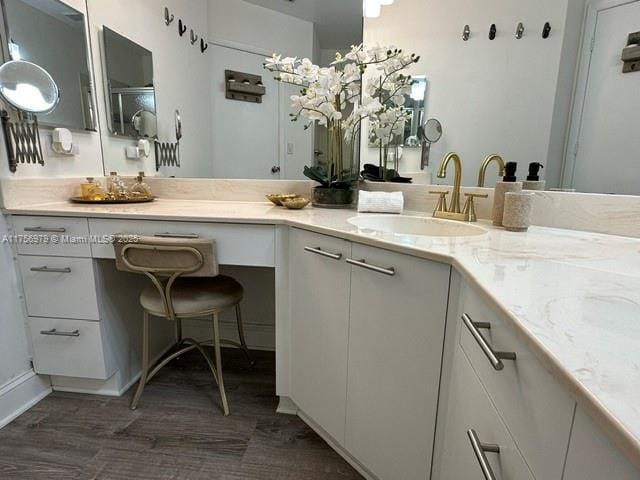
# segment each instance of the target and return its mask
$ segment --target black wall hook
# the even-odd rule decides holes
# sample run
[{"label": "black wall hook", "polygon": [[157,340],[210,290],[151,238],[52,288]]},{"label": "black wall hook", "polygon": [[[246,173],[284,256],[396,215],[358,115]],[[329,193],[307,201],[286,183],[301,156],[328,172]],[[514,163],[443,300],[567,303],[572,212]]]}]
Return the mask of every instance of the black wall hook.
[{"label": "black wall hook", "polygon": [[174,15],[172,14],[170,14],[168,7],[164,7],[164,13],[165,23],[168,27],[174,20]]},{"label": "black wall hook", "polygon": [[495,24],[491,24],[489,32],[489,38],[490,40],[494,40],[496,37],[496,35],[497,29]]},{"label": "black wall hook", "polygon": [[180,36],[183,36],[187,29],[187,26],[185,25],[181,19],[179,19],[178,24],[178,32]]},{"label": "black wall hook", "polygon": [[194,31],[192,28],[190,31],[190,41],[193,46],[197,41],[199,37],[198,36]]},{"label": "black wall hook", "polygon": [[468,24],[464,26],[462,37],[463,41],[468,41],[470,37],[471,33],[470,27]]},{"label": "black wall hook", "polygon": [[201,53],[203,53],[207,50],[209,46],[207,42],[202,38],[200,40],[200,47]]},{"label": "black wall hook", "polygon": [[544,25],[542,33],[542,38],[545,39],[549,38],[551,31],[551,24],[548,22],[547,21]]}]

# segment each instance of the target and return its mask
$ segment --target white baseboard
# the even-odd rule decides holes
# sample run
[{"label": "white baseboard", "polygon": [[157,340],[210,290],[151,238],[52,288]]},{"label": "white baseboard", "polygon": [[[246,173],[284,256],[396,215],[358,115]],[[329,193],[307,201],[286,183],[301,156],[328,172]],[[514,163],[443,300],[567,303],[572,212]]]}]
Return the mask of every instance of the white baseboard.
[{"label": "white baseboard", "polygon": [[37,375],[32,369],[6,383],[0,387],[0,428],[5,426],[26,411],[35,405],[52,392],[49,377]]},{"label": "white baseboard", "polygon": [[291,415],[298,415],[299,410],[297,406],[290,397],[284,396],[280,396],[278,406],[276,410],[277,413]]},{"label": "white baseboard", "polygon": [[379,480],[362,465],[341,446],[339,444],[336,440],[302,411],[298,411],[298,416],[322,438],[334,450],[359,473],[367,480]]}]

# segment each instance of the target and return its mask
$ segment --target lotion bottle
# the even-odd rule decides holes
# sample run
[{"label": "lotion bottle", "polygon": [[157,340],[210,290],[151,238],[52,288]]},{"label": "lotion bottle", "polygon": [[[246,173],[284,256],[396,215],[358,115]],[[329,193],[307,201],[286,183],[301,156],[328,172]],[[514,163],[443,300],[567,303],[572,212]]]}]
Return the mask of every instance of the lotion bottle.
[{"label": "lotion bottle", "polygon": [[502,181],[496,182],[494,194],[494,199],[492,215],[492,221],[495,226],[503,226],[503,219],[505,195],[508,192],[520,192],[522,189],[522,182],[517,182],[516,174],[517,166],[517,162],[508,162],[505,166],[505,175]]},{"label": "lotion bottle", "polygon": [[529,164],[529,173],[526,179],[523,183],[523,190],[536,190],[541,191],[545,190],[546,184],[545,180],[540,180],[539,173],[540,168],[545,168],[542,164],[538,162],[533,162]]}]

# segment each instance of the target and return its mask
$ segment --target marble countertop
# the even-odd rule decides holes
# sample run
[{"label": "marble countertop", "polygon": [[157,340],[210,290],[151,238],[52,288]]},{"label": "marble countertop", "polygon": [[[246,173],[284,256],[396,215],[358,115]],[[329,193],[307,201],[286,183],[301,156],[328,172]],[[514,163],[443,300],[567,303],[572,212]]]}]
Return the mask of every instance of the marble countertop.
[{"label": "marble countertop", "polygon": [[110,218],[240,223],[284,224],[450,264],[512,322],[514,328],[546,367],[566,386],[579,402],[609,434],[618,447],[640,468],[640,239],[532,226],[528,233],[513,233],[495,228],[486,222],[478,222],[488,233],[473,237],[423,237],[382,233],[358,229],[346,220],[359,214],[351,210],[329,210],[309,208],[299,211],[290,211],[264,203],[159,199],[151,204],[101,206],[73,204],[66,202],[41,204],[6,210],[6,214],[71,216]]}]

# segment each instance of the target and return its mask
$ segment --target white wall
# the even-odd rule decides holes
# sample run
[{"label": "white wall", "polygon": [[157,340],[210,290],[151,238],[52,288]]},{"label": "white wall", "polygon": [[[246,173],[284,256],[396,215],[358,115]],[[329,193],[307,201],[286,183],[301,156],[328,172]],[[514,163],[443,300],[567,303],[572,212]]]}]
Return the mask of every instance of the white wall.
[{"label": "white wall", "polygon": [[[545,172],[551,187],[558,182],[582,16],[584,0],[490,0],[480,3],[469,0],[403,0],[383,8],[381,18],[365,20],[364,37],[366,43],[393,44],[421,56],[421,62],[412,68],[412,74],[426,74],[428,81],[426,115],[440,119],[445,133],[439,143],[432,145],[431,170],[437,167],[443,155],[450,151],[457,151],[463,159],[463,183],[474,186],[480,164],[487,154],[500,153],[506,161],[518,161],[519,177],[525,176],[529,162],[540,161],[547,167]],[[405,150],[400,170],[407,173],[419,171],[419,150]],[[545,40],[541,38],[542,27],[547,20],[552,24],[551,37]],[[517,40],[514,35],[516,26],[522,20],[526,29],[524,38]],[[471,28],[471,38],[466,43],[461,38],[463,27],[467,22]],[[363,145],[363,160],[374,157],[378,151]],[[488,40],[489,25],[496,23],[498,32],[495,41]],[[452,171],[445,183],[451,183]],[[493,178],[492,171],[487,178]]]},{"label": "white wall", "polygon": [[[96,88],[99,106],[106,171],[115,170],[124,175],[134,175],[143,169],[147,175],[155,175],[155,156],[153,152],[147,159],[127,160],[124,147],[136,144],[133,140],[114,137],[107,130],[106,101],[103,77],[102,26],[106,26],[152,52],[159,141],[166,142],[175,142],[174,109],[180,110],[184,136],[180,142],[181,168],[162,168],[160,173],[166,176],[173,175],[183,177],[211,176],[210,159],[211,146],[209,97],[211,88],[208,52],[200,53],[199,41],[192,46],[188,37],[192,28],[199,37],[207,38],[207,0],[168,0],[162,3],[152,0],[140,0],[133,2],[125,0],[89,0],[89,17],[94,65],[98,81]],[[164,9],[165,5],[175,16],[174,22],[167,27],[164,21]],[[178,34],[178,21],[180,17],[189,29],[181,38]]]},{"label": "white wall", "polygon": [[[11,246],[5,242],[0,242],[0,267],[3,273],[0,287],[0,387],[15,377],[31,369],[29,362],[25,332],[24,315],[20,303],[18,286],[14,266]],[[0,240],[8,234],[6,221],[5,217],[0,215]]]},{"label": "white wall", "polygon": [[[313,58],[319,54],[318,44],[314,40],[314,27],[312,23],[239,0],[209,0],[209,40],[227,45],[234,44],[239,48],[245,48],[253,52],[260,52],[266,55],[276,52],[288,56]],[[290,108],[290,96],[298,91],[296,87],[283,85],[280,91],[280,109],[279,118],[273,120],[281,123],[281,138],[273,141],[280,141],[281,179],[304,179],[302,172],[304,166],[313,163],[313,129],[304,130],[301,122],[292,123],[289,118]],[[292,155],[287,155],[285,146],[291,142],[294,147]],[[238,131],[239,139],[230,141],[247,141],[245,135]],[[213,126],[223,119],[216,118],[216,111],[213,111]],[[272,75],[269,71],[264,70],[264,75]]]},{"label": "white wall", "polygon": [[[0,285],[0,386],[30,370],[29,357],[25,331],[25,318],[20,299],[11,246],[5,242],[0,242],[0,269],[3,273],[3,280]],[[0,135],[0,177],[45,177],[68,176],[96,176],[102,174],[102,160],[99,133],[95,132],[74,131],[74,140],[79,146],[79,154],[71,157],[56,156],[50,149],[50,130],[41,128],[41,138],[45,160],[45,166],[24,164],[20,164],[15,175],[9,171],[4,140]],[[79,11],[86,13],[84,0],[65,0],[67,4]],[[8,233],[5,216],[0,216],[0,240]]]}]

